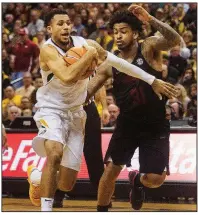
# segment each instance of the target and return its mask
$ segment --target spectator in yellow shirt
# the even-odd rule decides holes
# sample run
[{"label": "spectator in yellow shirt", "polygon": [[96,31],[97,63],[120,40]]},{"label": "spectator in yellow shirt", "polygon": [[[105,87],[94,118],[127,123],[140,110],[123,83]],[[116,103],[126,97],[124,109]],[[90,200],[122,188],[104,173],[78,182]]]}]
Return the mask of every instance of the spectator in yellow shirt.
[{"label": "spectator in yellow shirt", "polygon": [[13,102],[16,106],[20,107],[21,103],[21,99],[22,97],[21,95],[17,95],[15,92],[15,90],[13,86],[7,86],[5,89],[5,97],[7,98],[3,99],[2,103],[3,113],[7,107],[7,105],[11,102]]}]

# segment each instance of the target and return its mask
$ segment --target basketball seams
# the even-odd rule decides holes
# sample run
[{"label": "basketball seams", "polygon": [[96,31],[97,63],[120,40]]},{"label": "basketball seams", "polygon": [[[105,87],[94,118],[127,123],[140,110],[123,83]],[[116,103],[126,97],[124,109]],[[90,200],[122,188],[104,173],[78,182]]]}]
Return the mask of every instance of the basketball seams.
[{"label": "basketball seams", "polygon": [[[73,50],[69,50],[69,52],[73,52],[74,53],[78,56],[79,56],[79,58],[83,57],[78,53],[72,49]],[[83,54],[83,53],[82,52],[82,54]]]}]

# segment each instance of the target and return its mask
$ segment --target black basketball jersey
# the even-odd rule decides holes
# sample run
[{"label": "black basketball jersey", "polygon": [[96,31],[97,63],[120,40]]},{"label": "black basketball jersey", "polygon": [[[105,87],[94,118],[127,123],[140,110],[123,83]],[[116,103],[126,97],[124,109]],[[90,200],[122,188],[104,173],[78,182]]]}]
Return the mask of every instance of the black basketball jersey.
[{"label": "black basketball jersey", "polygon": [[[163,100],[159,100],[158,96],[154,92],[151,86],[145,82],[141,80],[125,74],[120,72],[113,67],[113,90],[116,100],[116,102],[120,109],[121,114],[130,118],[131,120],[142,123],[142,122],[151,123],[159,123],[165,120],[165,97]],[[141,45],[139,45],[136,55],[134,59],[133,64],[144,70],[146,72],[154,76],[159,79],[162,79],[162,73],[157,71],[150,66],[146,61],[141,52]]]}]

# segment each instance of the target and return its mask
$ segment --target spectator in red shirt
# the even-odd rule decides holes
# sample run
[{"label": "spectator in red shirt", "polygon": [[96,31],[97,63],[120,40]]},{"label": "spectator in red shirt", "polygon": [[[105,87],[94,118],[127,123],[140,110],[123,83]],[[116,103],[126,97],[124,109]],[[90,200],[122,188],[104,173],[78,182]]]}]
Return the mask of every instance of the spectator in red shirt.
[{"label": "spectator in red shirt", "polygon": [[[39,67],[39,59],[38,61],[39,53],[39,47],[29,39],[27,33],[25,29],[20,29],[19,32],[19,42],[13,45],[12,50],[11,52],[14,57],[13,58],[14,63],[13,64],[13,72],[11,76],[12,81],[18,79],[18,78],[22,78],[24,73],[27,72],[36,73]],[[22,84],[23,86],[22,79],[20,81],[13,84],[15,88],[18,88],[22,86]]]}]

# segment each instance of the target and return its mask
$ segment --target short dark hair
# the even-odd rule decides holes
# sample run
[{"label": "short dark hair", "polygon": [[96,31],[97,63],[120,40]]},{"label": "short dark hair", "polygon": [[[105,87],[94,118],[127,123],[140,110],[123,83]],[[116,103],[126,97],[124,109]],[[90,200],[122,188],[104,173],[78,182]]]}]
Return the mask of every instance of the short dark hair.
[{"label": "short dark hair", "polygon": [[143,23],[135,16],[130,12],[128,10],[124,10],[122,11],[117,11],[112,17],[109,24],[110,28],[113,29],[113,26],[118,23],[126,23],[130,26],[133,31],[136,31],[141,32],[142,30],[142,25]]},{"label": "short dark hair", "polygon": [[58,15],[61,14],[68,15],[66,11],[65,10],[61,10],[56,8],[54,9],[48,13],[45,17],[45,19],[44,24],[45,22],[45,27],[47,27],[50,23],[53,17],[58,14]]}]

